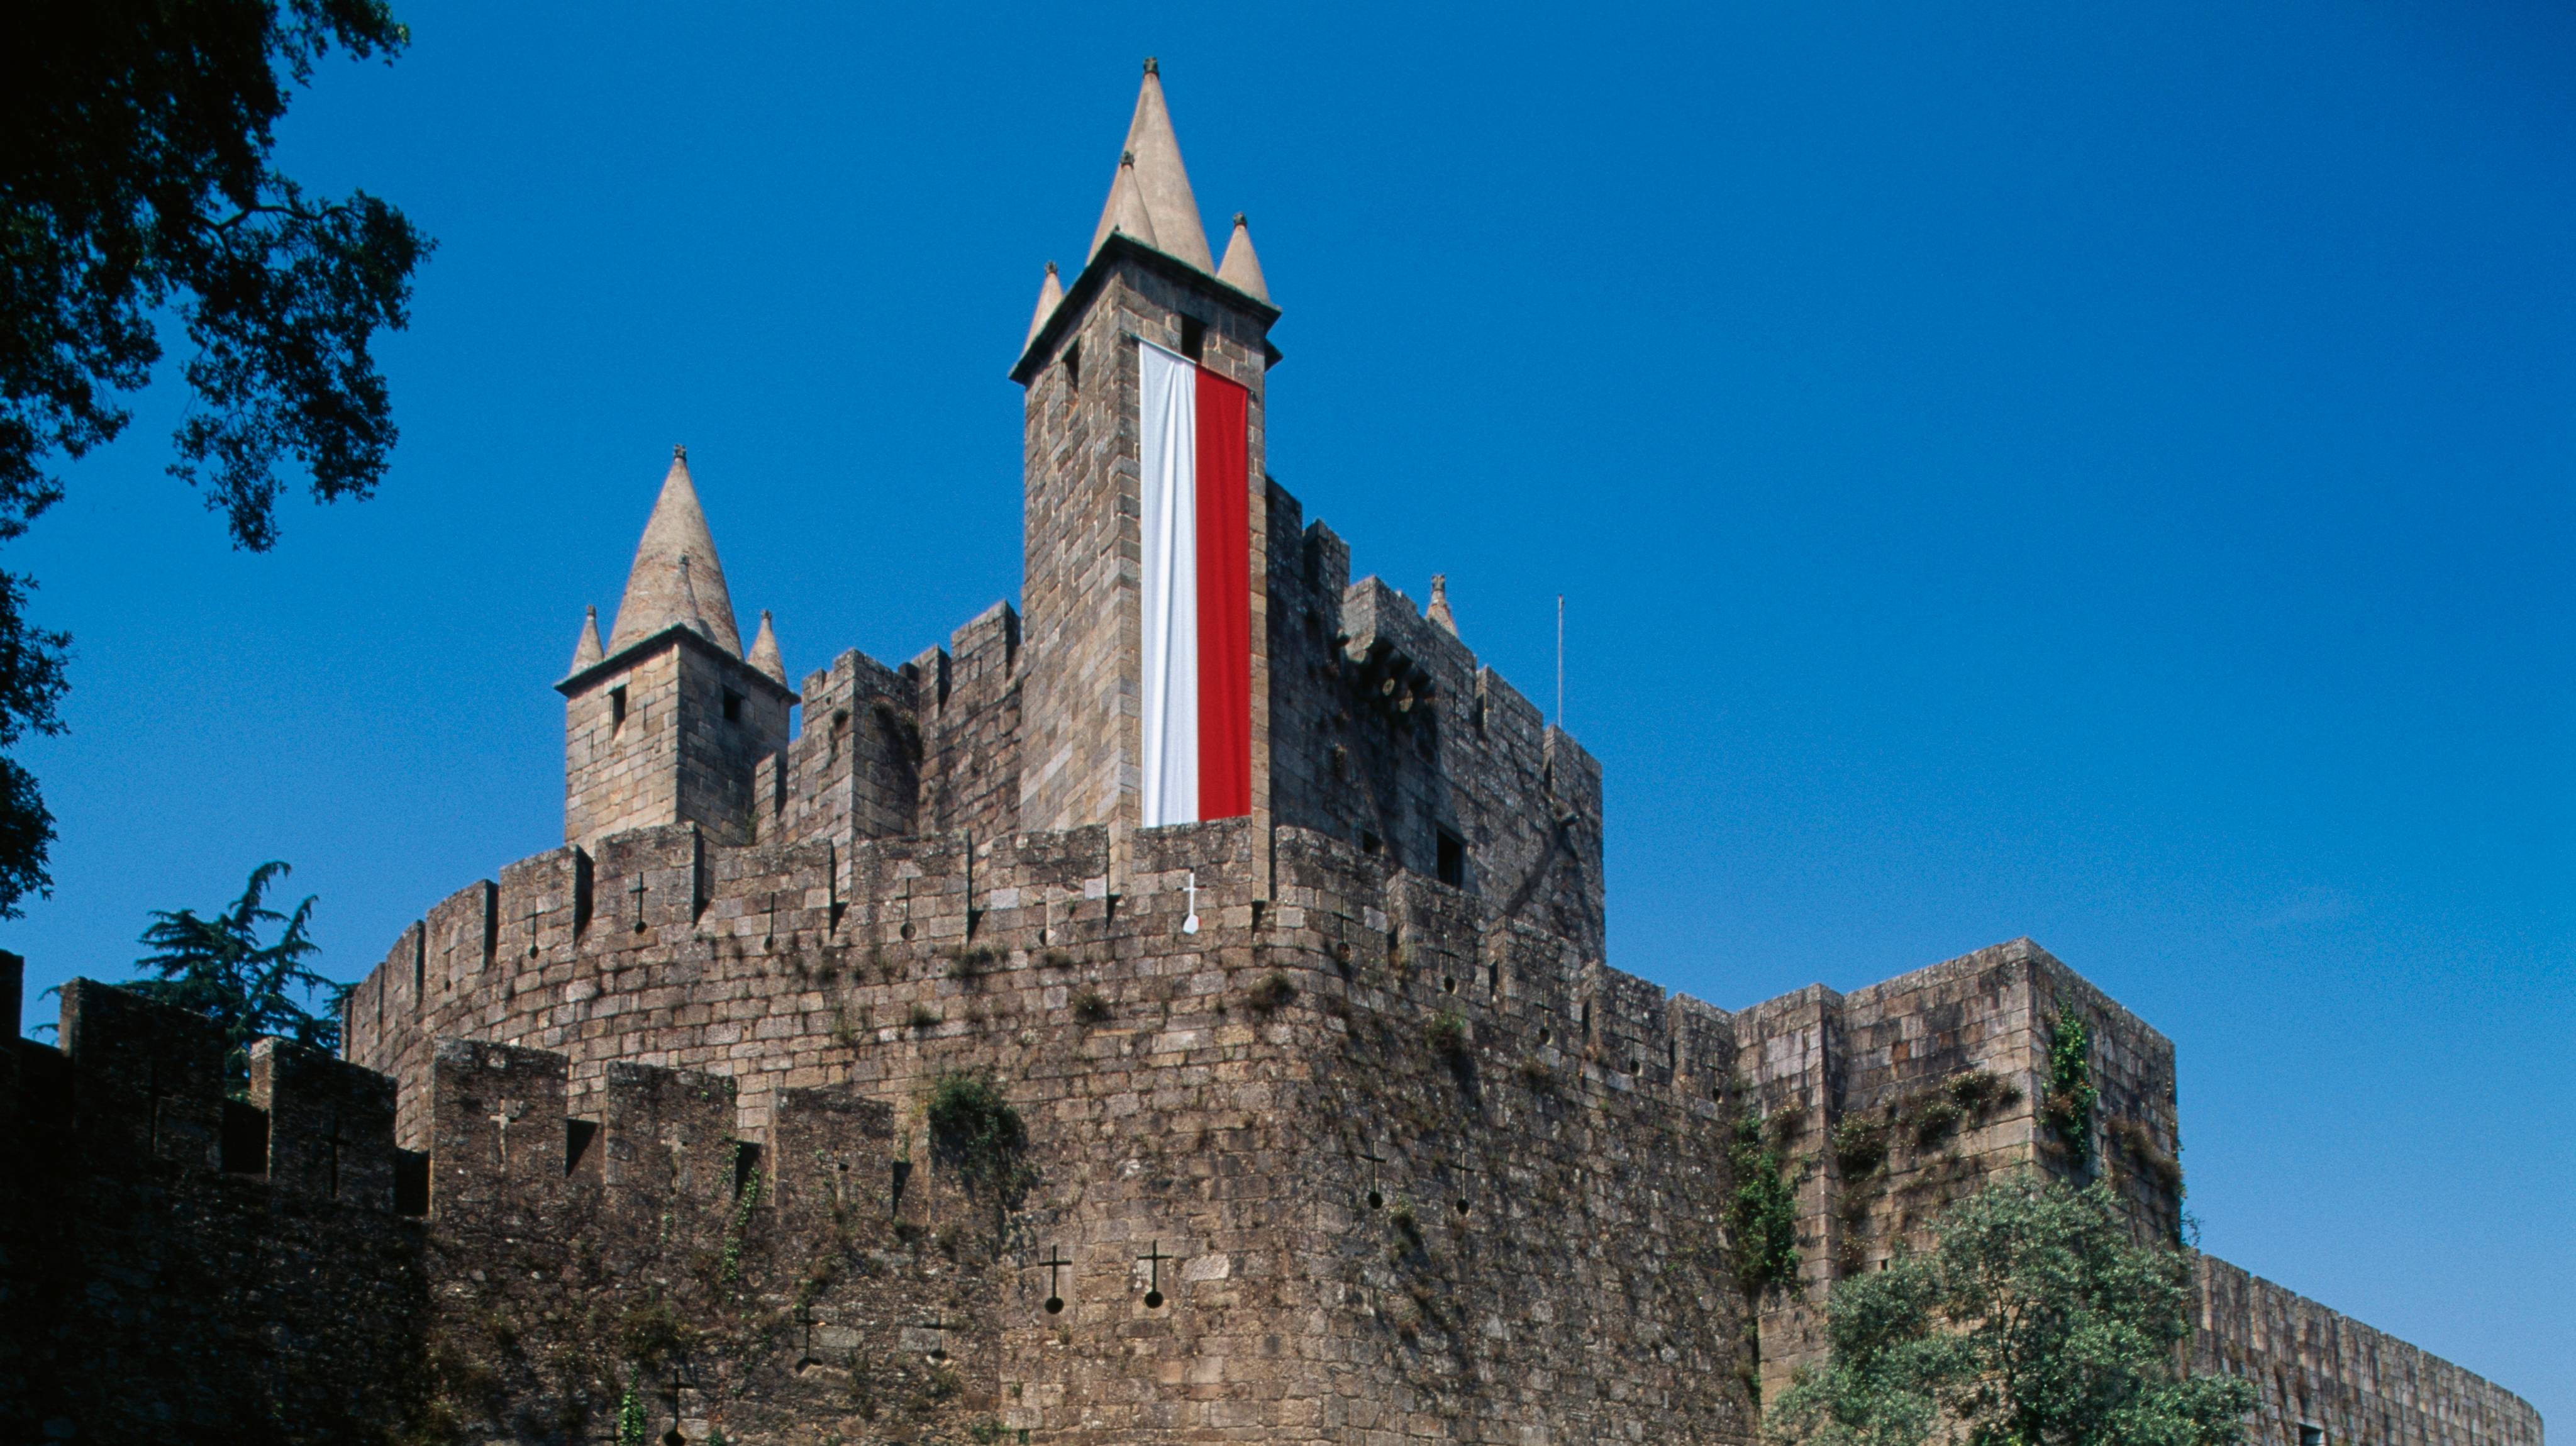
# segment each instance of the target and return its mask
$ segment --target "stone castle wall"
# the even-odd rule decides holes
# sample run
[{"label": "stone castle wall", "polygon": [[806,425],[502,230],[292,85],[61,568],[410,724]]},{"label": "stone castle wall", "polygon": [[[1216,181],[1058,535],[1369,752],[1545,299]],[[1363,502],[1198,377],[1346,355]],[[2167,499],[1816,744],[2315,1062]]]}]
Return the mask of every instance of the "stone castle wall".
[{"label": "stone castle wall", "polygon": [[[922,1151],[922,1099],[944,1074],[989,1071],[1029,1122],[1036,1186],[1012,1220],[1017,1279],[999,1308],[997,1374],[986,1383],[1006,1425],[1107,1442],[1161,1430],[1198,1436],[1362,1440],[1471,1419],[1556,1431],[1690,1422],[1690,1439],[1743,1439],[1746,1398],[1688,1388],[1696,1373],[1728,1370],[1738,1332],[1713,1261],[1727,1186],[1719,1102],[1693,1091],[1660,990],[1585,964],[1568,943],[1492,916],[1488,904],[1331,839],[1283,831],[1275,899],[1253,898],[1250,826],[1241,820],[1137,833],[1130,889],[1110,890],[1108,830],[724,850],[678,828],[612,839],[589,870],[590,917],[576,928],[581,859],[572,849],[527,861],[439,906],[415,933],[436,961],[463,920],[464,966],[490,972],[453,991],[442,963],[412,992],[418,947],[371,975],[352,1002],[351,1055],[405,1078],[404,1139],[440,1155],[435,1079],[443,1036],[544,1051],[565,1060],[562,1112],[597,1123],[613,1108],[615,1072],[631,1061],[728,1077],[742,1140],[771,1143],[794,1090],[844,1086],[894,1112],[899,1150]],[[534,925],[484,961],[477,921],[532,913]],[[1597,1058],[1583,1036],[1597,998],[1599,1030],[1635,1057]],[[1041,1311],[1045,1257],[1058,1258],[1064,1312]],[[1496,1379],[1580,1382],[1581,1390],[1500,1392]],[[1598,1351],[1605,1331],[1656,1343],[1640,1353]],[[1578,1243],[1561,1233],[1568,1212],[1595,1220],[1599,1235]],[[1195,876],[1200,930],[1183,933]]]},{"label": "stone castle wall", "polygon": [[2218,1259],[2200,1256],[2199,1330],[2194,1343],[2194,1369],[2233,1374],[2252,1381],[2261,1391],[2249,1438],[2251,1446],[2318,1446],[2323,1443],[2367,1443],[2371,1446],[2542,1446],[2542,1418],[2528,1403],[2477,1375]]},{"label": "stone castle wall", "polygon": [[[2076,1181],[2107,1172],[2145,1237],[2176,1240],[2180,1227],[2173,1055],[2170,1043],[2028,940],[2016,940],[1844,995],[1816,985],[1734,1015],[1735,1067],[1763,1109],[1768,1140],[1784,1155],[1799,1205],[1799,1284],[1769,1301],[1761,1315],[1761,1375],[1767,1389],[1778,1389],[1798,1366],[1823,1358],[1823,1300],[1835,1280],[1878,1267],[1902,1242],[1925,1243],[1932,1217],[2000,1171],[2037,1166]],[[2042,1120],[2050,1043],[2057,1021],[2071,1015],[2086,1024],[2098,1100],[2082,1158]]]},{"label": "stone castle wall", "polygon": [[[428,1297],[418,1222],[395,1216],[392,1081],[290,1044],[264,1040],[254,1052],[248,1100],[226,1099],[222,1039],[207,1021],[86,980],[64,987],[58,1048],[17,1038],[0,1055],[0,1329],[0,1439],[129,1442],[173,1440],[315,1442],[379,1439],[415,1392],[426,1347]],[[0,956],[0,1005],[19,1006],[21,969],[16,956]]]}]

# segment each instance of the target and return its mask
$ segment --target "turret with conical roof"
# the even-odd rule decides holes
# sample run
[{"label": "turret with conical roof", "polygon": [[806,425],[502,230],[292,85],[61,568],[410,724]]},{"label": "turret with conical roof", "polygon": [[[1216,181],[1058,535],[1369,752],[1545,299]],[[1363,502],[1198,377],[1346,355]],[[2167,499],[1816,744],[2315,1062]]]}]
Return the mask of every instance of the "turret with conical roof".
[{"label": "turret with conical roof", "polygon": [[[1149,57],[1108,203],[1093,238],[1093,255],[1116,228],[1205,273],[1216,270],[1161,87],[1158,63]],[[1142,231],[1122,209],[1121,191],[1130,189],[1135,193],[1146,225]]]},{"label": "turret with conical roof", "polygon": [[685,446],[675,446],[671,464],[637,549],[607,648],[613,653],[674,625],[688,625],[738,658],[743,651],[726,582],[688,466]]},{"label": "turret with conical roof", "polygon": [[1225,255],[1217,273],[1218,278],[1240,291],[1265,303],[1270,301],[1260,264],[1252,244],[1245,215],[1239,212],[1233,217],[1233,225]]},{"label": "turret with conical roof", "polygon": [[[1024,714],[1026,756],[1047,761],[1022,774],[1020,824],[1033,830],[1134,822],[1142,817],[1137,782],[1142,746],[1134,703],[1142,683],[1137,572],[1117,560],[1138,556],[1140,347],[1159,347],[1248,392],[1244,475],[1198,478],[1195,486],[1245,488],[1251,542],[1248,569],[1255,617],[1266,585],[1267,493],[1263,474],[1262,411],[1266,369],[1279,359],[1267,336],[1278,315],[1238,216],[1223,268],[1211,254],[1157,65],[1149,59],[1083,269],[1057,292],[1050,276],[1012,376],[1026,387],[1024,635],[1029,643]],[[1256,745],[1251,780],[1256,824],[1266,817],[1266,759]],[[1267,716],[1266,661],[1255,644],[1251,714]]]},{"label": "turret with conical roof", "polygon": [[593,608],[578,641],[571,673],[557,687],[567,697],[566,840],[589,848],[608,835],[642,827],[693,822],[719,843],[749,842],[755,834],[755,773],[788,743],[790,710],[795,704],[766,612],[751,658],[744,656],[728,587],[683,448],[676,448],[634,556],[612,631],[603,648]]}]

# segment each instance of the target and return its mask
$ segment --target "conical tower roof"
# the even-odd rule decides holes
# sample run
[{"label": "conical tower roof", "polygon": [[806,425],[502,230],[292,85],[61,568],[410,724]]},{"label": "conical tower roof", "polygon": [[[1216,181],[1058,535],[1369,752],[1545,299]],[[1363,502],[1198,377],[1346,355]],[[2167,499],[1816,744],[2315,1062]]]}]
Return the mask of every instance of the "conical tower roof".
[{"label": "conical tower roof", "polygon": [[787,682],[783,660],[775,635],[771,614],[765,609],[761,614],[757,633],[747,659],[748,665],[783,685]]},{"label": "conical tower roof", "polygon": [[689,625],[730,654],[739,658],[742,648],[726,582],[687,465],[685,448],[675,448],[673,460],[636,553],[607,649],[612,654],[675,625]]},{"label": "conical tower roof", "polygon": [[1458,628],[1447,598],[1445,575],[1436,574],[1432,577],[1430,600],[1425,615],[1430,622],[1446,631],[1454,637],[1458,635]]},{"label": "conical tower roof", "polygon": [[1095,255],[1113,232],[1121,232],[1150,246],[1156,242],[1155,228],[1143,202],[1132,153],[1124,151],[1086,259]]},{"label": "conical tower roof", "polygon": [[1035,342],[1038,335],[1063,300],[1064,293],[1055,262],[1049,261],[1046,266],[1040,294],[1024,344],[1024,349]]},{"label": "conical tower roof", "polygon": [[569,672],[577,673],[603,660],[604,655],[594,606],[586,607],[586,615],[578,636],[576,648]]},{"label": "conical tower roof", "polygon": [[1221,264],[1216,274],[1218,279],[1267,304],[1270,300],[1260,263],[1254,251],[1244,213],[1235,213],[1230,238]]},{"label": "conical tower roof", "polygon": [[[1216,269],[1165,102],[1156,62],[1148,57],[1136,107],[1122,153],[1121,173],[1113,179],[1112,193],[1090,250],[1095,254],[1112,230],[1121,230],[1206,273],[1214,274]],[[1119,188],[1128,183],[1129,157],[1132,161],[1133,180],[1150,226],[1150,237],[1131,225],[1112,224],[1119,207]]]}]

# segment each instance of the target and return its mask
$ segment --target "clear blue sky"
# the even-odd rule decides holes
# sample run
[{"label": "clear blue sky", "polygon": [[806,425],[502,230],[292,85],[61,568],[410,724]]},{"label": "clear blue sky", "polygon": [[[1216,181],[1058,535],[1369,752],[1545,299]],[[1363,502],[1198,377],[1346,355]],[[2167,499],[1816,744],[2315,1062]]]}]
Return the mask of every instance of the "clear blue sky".
[{"label": "clear blue sky", "polygon": [[355,978],[428,903],[560,838],[560,676],[585,602],[610,609],[672,443],[686,441],[745,622],[771,607],[797,674],[846,647],[907,658],[1019,582],[1019,392],[1006,379],[1046,260],[1080,263],[1148,52],[1160,56],[1195,188],[1212,221],[1247,210],[1283,317],[1269,413],[1272,470],[1374,570],[1416,595],[1445,570],[1467,640],[1537,698],[1548,692],[1553,597],[1567,593],[1569,723],[1607,765],[1613,964],[1729,1007],[1818,980],[1847,989],[2014,935],[2032,935],[2175,1039],[2192,1201],[2213,1251],[2507,1383],[2567,1427],[2576,1404],[2576,910],[2576,11],[2520,3],[1783,5],[1653,11],[1172,8],[437,6],[402,2],[417,46],[393,68],[330,63],[283,131],[295,175],[392,196],[439,238],[409,332],[383,349],[405,437],[378,501],[291,508],[277,554],[243,557],[162,467],[179,397],[152,394],[128,440],[71,470],[70,499],[0,561],[42,578],[36,614],[78,637],[70,736],[28,749],[61,820],[56,897],[0,931],[39,984],[125,973],[146,908],[223,903],[259,859],[292,860],[336,974]]}]

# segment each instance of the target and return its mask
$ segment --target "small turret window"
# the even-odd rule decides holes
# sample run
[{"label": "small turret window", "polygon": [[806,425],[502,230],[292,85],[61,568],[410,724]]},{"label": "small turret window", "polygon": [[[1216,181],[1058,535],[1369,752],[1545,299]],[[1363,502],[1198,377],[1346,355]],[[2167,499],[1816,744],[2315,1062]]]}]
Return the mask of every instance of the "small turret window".
[{"label": "small turret window", "polygon": [[623,685],[610,690],[610,705],[612,732],[621,729],[627,717],[628,705],[627,689]]},{"label": "small turret window", "polygon": [[1437,872],[1441,883],[1462,888],[1465,883],[1465,843],[1459,836],[1444,829],[1437,831]]},{"label": "small turret window", "polygon": [[1194,361],[1203,360],[1205,340],[1205,323],[1197,318],[1185,316],[1181,319],[1180,350],[1184,356]]},{"label": "small turret window", "polygon": [[724,719],[729,722],[739,722],[742,716],[743,696],[732,689],[724,689],[722,695],[722,710]]},{"label": "small turret window", "polygon": [[1069,391],[1078,393],[1081,379],[1081,346],[1079,340],[1067,345],[1063,355],[1063,363]]}]

